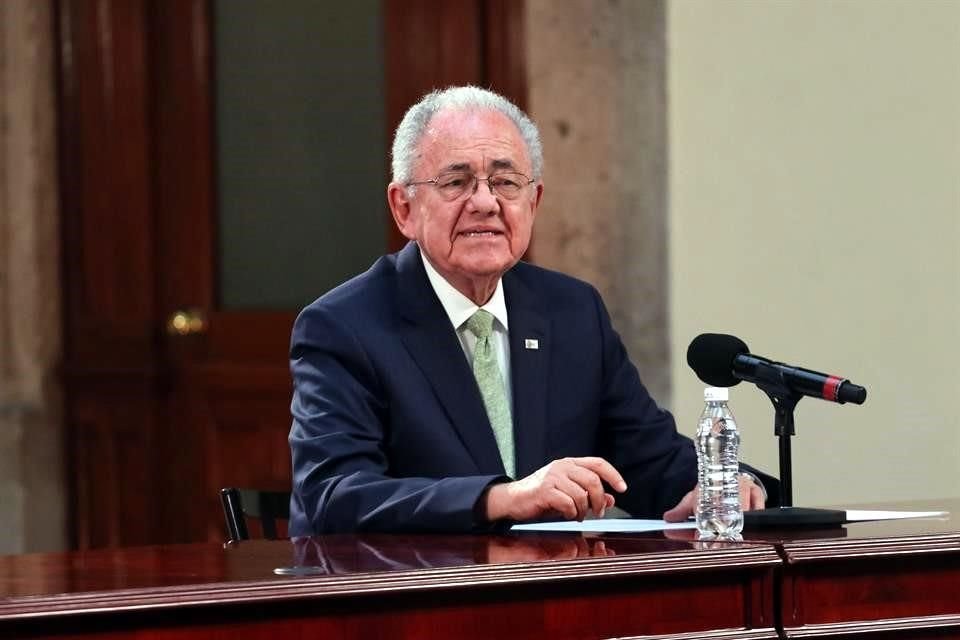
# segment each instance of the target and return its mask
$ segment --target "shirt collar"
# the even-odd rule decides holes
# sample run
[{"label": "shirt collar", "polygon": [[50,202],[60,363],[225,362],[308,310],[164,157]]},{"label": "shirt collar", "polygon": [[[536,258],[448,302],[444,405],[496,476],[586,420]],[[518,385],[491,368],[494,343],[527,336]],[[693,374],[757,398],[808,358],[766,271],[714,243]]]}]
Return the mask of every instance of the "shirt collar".
[{"label": "shirt collar", "polygon": [[480,307],[456,289],[441,275],[437,271],[421,251],[421,258],[431,285],[455,330],[459,330],[462,325],[480,308],[490,312],[499,323],[504,331],[508,331],[508,318],[503,289],[502,278],[498,280],[496,289],[489,301]]}]

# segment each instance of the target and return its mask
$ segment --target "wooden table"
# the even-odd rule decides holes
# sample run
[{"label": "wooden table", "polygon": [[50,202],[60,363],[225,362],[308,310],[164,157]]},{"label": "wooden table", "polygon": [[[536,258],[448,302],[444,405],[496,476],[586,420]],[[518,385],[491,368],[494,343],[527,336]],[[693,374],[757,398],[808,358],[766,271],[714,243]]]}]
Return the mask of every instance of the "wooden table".
[{"label": "wooden table", "polygon": [[[858,505],[857,509],[882,509],[950,512],[947,517],[851,523],[836,528],[781,531],[762,530],[744,531],[745,542],[752,544],[771,543],[784,561],[775,581],[776,627],[784,638],[820,638],[868,640],[930,638],[960,640],[960,499]],[[695,531],[674,532],[671,537],[694,539]]]},{"label": "wooden table", "polygon": [[[960,500],[883,507],[951,511],[949,518],[859,523],[826,530],[747,531],[743,543],[698,542],[693,531],[598,535],[532,534],[477,536],[415,536],[393,535],[331,536],[297,541],[251,541],[228,547],[204,544],[0,557],[0,638],[133,638],[152,640],[214,638],[533,638],[572,639],[627,637],[667,640],[809,638],[859,639],[960,638]],[[293,575],[276,575],[276,568],[297,568]]]},{"label": "wooden table", "polygon": [[[927,511],[948,510],[951,515],[943,519],[899,520],[850,524],[840,530],[767,535],[766,539],[776,544],[785,561],[781,579],[779,601],[780,624],[786,638],[872,639],[877,638],[950,638],[960,640],[960,500],[895,505],[899,508]],[[759,541],[765,537],[749,533],[748,540]]]},{"label": "wooden table", "polygon": [[[225,548],[204,544],[0,557],[0,638],[89,638],[91,633],[113,639],[283,638],[431,638],[460,639],[535,638],[570,639],[622,637],[760,639],[778,638],[774,626],[774,571],[782,562],[771,544],[712,543],[667,539],[660,534],[591,537],[551,534],[519,534],[503,536],[333,536],[297,541],[252,541]],[[302,575],[278,576],[275,568],[300,566]]]}]

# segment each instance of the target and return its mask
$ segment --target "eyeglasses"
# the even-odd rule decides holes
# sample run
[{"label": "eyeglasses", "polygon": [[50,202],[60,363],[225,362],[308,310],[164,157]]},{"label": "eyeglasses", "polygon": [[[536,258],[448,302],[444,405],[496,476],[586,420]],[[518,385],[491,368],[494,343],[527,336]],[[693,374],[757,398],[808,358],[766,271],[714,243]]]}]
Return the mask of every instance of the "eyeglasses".
[{"label": "eyeglasses", "polygon": [[526,186],[532,184],[534,180],[521,173],[515,172],[496,173],[484,178],[479,178],[474,174],[467,172],[449,172],[441,174],[435,178],[430,180],[414,182],[408,182],[407,186],[430,184],[434,185],[445,200],[454,201],[468,194],[473,195],[476,191],[480,181],[486,181],[491,192],[507,200],[513,200],[519,197]]}]

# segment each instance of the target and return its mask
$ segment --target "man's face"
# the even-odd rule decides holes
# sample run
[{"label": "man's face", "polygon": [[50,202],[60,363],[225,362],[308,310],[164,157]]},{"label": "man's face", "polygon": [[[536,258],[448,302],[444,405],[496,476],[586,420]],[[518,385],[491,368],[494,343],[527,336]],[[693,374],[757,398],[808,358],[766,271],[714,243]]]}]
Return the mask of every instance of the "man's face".
[{"label": "man's face", "polygon": [[[387,191],[396,223],[405,237],[416,241],[433,266],[456,288],[470,297],[478,290],[492,294],[491,284],[520,259],[529,245],[534,218],[543,187],[538,183],[524,187],[518,198],[509,200],[492,193],[485,181],[480,181],[475,192],[448,202],[432,184],[417,185],[413,197],[408,197],[406,187],[393,183]],[[419,147],[420,155],[413,176],[413,182],[429,180],[449,171],[464,171],[482,178],[501,172],[521,172],[530,178],[532,170],[525,146],[515,125],[504,115],[496,111],[447,110],[437,113],[432,119]]]}]

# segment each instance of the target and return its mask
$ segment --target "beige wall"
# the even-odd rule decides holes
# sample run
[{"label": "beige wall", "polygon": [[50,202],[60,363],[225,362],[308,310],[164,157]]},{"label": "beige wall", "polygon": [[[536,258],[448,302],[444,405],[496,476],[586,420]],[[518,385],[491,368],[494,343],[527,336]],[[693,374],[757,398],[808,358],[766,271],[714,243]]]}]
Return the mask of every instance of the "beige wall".
[{"label": "beige wall", "polygon": [[[691,434],[703,389],[684,362],[689,339],[705,330],[740,334],[756,353],[847,376],[869,389],[868,403],[859,407],[806,399],[798,406],[794,458],[795,504],[809,505],[902,498],[960,496],[960,22],[960,2],[862,0],[785,2],[731,2],[672,0],[668,8],[670,168],[670,306],[674,401],[679,426]],[[769,401],[753,387],[742,383],[732,391],[732,406],[741,424],[747,458],[775,471],[777,457]]]}]

